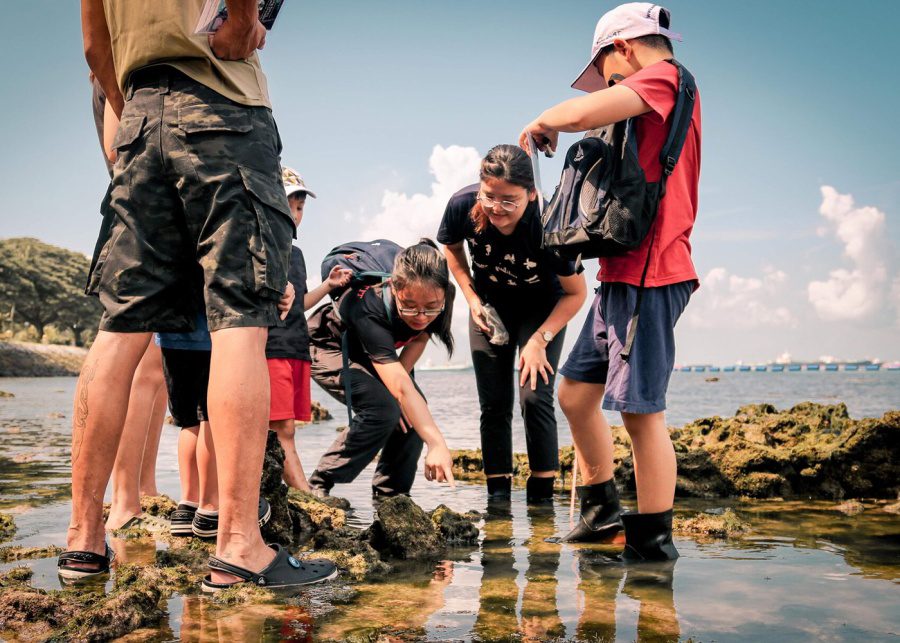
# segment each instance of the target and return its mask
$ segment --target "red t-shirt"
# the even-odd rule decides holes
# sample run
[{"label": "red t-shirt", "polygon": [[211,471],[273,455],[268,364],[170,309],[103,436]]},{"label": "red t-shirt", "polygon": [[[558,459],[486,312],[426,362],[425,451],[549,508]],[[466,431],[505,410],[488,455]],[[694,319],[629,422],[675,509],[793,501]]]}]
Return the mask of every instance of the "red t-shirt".
[{"label": "red t-shirt", "polygon": [[[690,234],[696,218],[701,154],[701,109],[698,91],[690,127],[676,168],[666,182],[666,193],[661,201],[653,227],[639,248],[618,256],[601,258],[598,280],[606,282],[622,282],[639,286],[651,238],[655,237],[645,283],[646,287],[656,287],[697,279],[691,256]],[[657,182],[662,174],[659,156],[671,125],[670,115],[676,103],[678,75],[677,69],[668,62],[659,62],[637,72],[619,83],[636,92],[653,110],[638,117],[636,124],[639,160],[648,182]]]}]

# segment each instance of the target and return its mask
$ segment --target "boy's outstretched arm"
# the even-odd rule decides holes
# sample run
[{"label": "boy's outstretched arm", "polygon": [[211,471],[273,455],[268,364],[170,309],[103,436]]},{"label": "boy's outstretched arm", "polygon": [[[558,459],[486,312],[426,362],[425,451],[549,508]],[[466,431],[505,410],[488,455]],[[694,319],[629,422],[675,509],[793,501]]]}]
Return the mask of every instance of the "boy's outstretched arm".
[{"label": "boy's outstretched arm", "polygon": [[335,288],[343,287],[348,284],[352,275],[352,271],[335,266],[331,270],[327,279],[318,286],[305,294],[303,300],[304,310],[308,310],[314,306]]},{"label": "boy's outstretched arm", "polygon": [[552,151],[556,150],[559,132],[581,132],[604,126],[649,112],[651,108],[638,94],[628,87],[620,85],[567,100],[543,112],[540,116],[525,127],[519,138],[519,146],[528,151],[527,135],[531,134],[540,149],[544,150],[548,145]]}]

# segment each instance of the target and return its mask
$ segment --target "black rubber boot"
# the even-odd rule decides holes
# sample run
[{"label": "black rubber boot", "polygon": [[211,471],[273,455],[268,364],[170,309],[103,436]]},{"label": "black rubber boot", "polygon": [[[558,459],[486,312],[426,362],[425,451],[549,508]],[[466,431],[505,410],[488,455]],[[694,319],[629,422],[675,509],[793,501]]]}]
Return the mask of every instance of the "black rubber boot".
[{"label": "black rubber boot", "polygon": [[672,536],[672,524],[673,512],[671,509],[663,512],[650,514],[642,513],[624,513],[621,517],[625,530],[626,545],[622,555],[624,561],[631,562],[676,560],[679,555],[673,543]]},{"label": "black rubber boot", "polygon": [[511,498],[511,477],[503,476],[499,477],[493,477],[487,478],[488,502],[508,502]]},{"label": "black rubber boot", "polygon": [[526,503],[532,505],[537,504],[552,504],[553,500],[555,478],[536,477],[530,476],[526,482]]},{"label": "black rubber boot", "polygon": [[614,479],[605,482],[589,485],[576,487],[576,492],[580,500],[580,519],[573,530],[561,538],[558,542],[599,542],[609,540],[622,530],[622,523],[620,517],[622,512]]}]

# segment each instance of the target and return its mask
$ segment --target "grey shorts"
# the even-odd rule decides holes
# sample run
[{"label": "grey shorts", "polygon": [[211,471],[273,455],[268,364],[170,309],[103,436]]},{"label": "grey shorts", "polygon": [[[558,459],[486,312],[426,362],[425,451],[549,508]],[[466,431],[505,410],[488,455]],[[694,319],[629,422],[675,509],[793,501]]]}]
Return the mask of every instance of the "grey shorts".
[{"label": "grey shorts", "polygon": [[85,291],[98,296],[104,308],[100,329],[118,332],[180,332],[192,330],[197,316],[197,302],[204,302],[210,331],[230,327],[278,325],[277,302],[286,287],[291,245],[295,229],[281,181],[280,140],[270,109],[237,104],[168,66],[134,72],[114,144],[117,154],[110,190],[102,206],[103,221]]},{"label": "grey shorts", "polygon": [[660,287],[644,289],[637,329],[629,362],[622,361],[621,353],[635,307],[638,288],[624,283],[603,283],[598,289],[587,318],[573,348],[560,372],[566,378],[580,382],[606,385],[602,407],[608,410],[631,413],[648,414],[665,410],[667,388],[674,365],[675,355],[674,327],[696,286],[695,280]]}]

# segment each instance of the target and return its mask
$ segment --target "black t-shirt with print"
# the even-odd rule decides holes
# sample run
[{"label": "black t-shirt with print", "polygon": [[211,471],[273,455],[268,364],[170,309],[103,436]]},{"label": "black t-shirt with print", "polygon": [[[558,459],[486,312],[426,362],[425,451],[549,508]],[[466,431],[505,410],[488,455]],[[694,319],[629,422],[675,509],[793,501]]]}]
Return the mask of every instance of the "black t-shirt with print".
[{"label": "black t-shirt with print", "polygon": [[292,246],[288,279],[293,284],[295,291],[295,298],[292,306],[286,318],[284,327],[270,327],[265,351],[267,359],[278,358],[296,359],[310,361],[308,326],[304,308],[304,296],[307,292],[305,261],[301,250],[297,246]]},{"label": "black t-shirt with print", "polygon": [[348,291],[337,303],[339,315],[348,333],[348,343],[349,360],[368,367],[372,362],[383,364],[393,363],[399,361],[398,349],[415,339],[422,333],[430,333],[440,327],[444,313],[434,319],[424,331],[418,331],[410,327],[400,318],[392,297],[390,297],[391,314],[389,319],[381,285]]},{"label": "black t-shirt with print", "polygon": [[483,301],[497,305],[524,303],[552,305],[563,295],[558,276],[576,275],[576,263],[562,259],[541,248],[542,230],[536,202],[531,202],[511,235],[503,235],[489,223],[482,232],[476,232],[470,213],[476,202],[479,185],[475,184],[462,189],[451,197],[445,210],[437,238],[440,243],[448,245],[466,241],[471,259],[475,288]]}]

